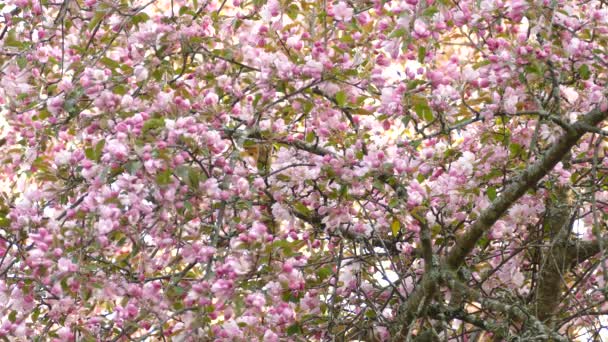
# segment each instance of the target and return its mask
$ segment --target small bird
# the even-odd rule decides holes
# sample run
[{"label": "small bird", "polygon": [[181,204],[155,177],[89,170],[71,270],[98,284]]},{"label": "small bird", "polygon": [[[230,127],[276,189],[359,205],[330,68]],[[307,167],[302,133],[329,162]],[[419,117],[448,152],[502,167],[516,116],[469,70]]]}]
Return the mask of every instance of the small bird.
[{"label": "small bird", "polygon": [[241,156],[246,157],[252,158],[255,164],[259,171],[265,174],[270,171],[271,156],[273,148],[271,144],[265,143],[256,142],[255,144],[250,144],[244,147],[243,151],[241,152]]}]

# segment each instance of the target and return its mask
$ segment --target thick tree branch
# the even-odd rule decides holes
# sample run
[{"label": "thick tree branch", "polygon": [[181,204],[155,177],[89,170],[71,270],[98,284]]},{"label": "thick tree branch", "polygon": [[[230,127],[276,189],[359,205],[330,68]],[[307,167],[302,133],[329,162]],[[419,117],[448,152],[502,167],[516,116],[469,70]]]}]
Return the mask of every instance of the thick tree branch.
[{"label": "thick tree branch", "polygon": [[306,151],[310,153],[322,156],[329,155],[333,155],[333,153],[329,150],[319,146],[307,143],[301,140],[288,140],[284,139],[279,141],[281,143],[295,148],[301,150]]},{"label": "thick tree branch", "polygon": [[568,258],[568,240],[570,229],[572,222],[572,202],[571,195],[567,188],[562,187],[558,187],[554,192],[556,199],[548,201],[544,224],[552,235],[551,243],[548,249],[543,253],[542,262],[538,279],[538,285],[535,290],[534,311],[535,315],[542,321],[548,321],[552,318],[554,313],[560,302],[561,295],[564,288],[564,276],[570,268],[571,263]]},{"label": "thick tree branch", "polygon": [[515,179],[487,209],[483,210],[479,217],[462,236],[451,250],[446,259],[447,266],[453,269],[457,269],[464,261],[466,257],[473,249],[477,242],[510,207],[513,204],[524,194],[547,174],[570,150],[587,131],[586,127],[590,125],[594,126],[603,120],[608,116],[608,112],[604,112],[599,110],[594,110],[587,114],[578,122],[573,124],[567,132],[544,154],[542,158],[521,172]]},{"label": "thick tree branch", "polygon": [[600,244],[600,240],[587,241],[583,241],[579,242],[575,245],[570,246],[568,250],[568,256],[571,264],[575,265],[583,262],[601,252],[601,245],[608,245],[608,237],[604,237]]},{"label": "thick tree branch", "polygon": [[547,340],[564,341],[568,339],[551,330],[533,315],[532,315],[519,305],[504,303],[500,301],[488,298],[481,293],[474,290],[465,284],[459,281],[447,272],[445,273],[448,278],[448,286],[452,289],[456,289],[456,288],[468,298],[473,301],[480,303],[482,307],[499,312],[509,317],[513,317],[521,321],[527,326],[535,332],[545,335]]},{"label": "thick tree branch", "polygon": [[[358,235],[347,229],[340,228],[337,232],[343,238],[353,241],[367,240],[372,246],[384,249],[388,254],[395,255],[402,252],[397,247],[397,242],[377,237],[367,237],[362,235]],[[291,209],[291,214],[303,221],[311,225],[321,232],[325,230],[325,225],[322,221],[322,217],[320,215],[312,214],[308,215]],[[415,250],[412,252],[415,256],[420,254],[420,250]]]},{"label": "thick tree branch", "polygon": [[[586,114],[580,121],[571,125],[555,144],[536,162],[521,172],[514,180],[489,207],[482,211],[479,217],[457,241],[441,264],[441,266],[454,270],[458,269],[475,246],[479,240],[510,207],[514,203],[547,174],[555,165],[559,163],[570,150],[587,131],[587,125],[595,126],[608,116],[608,112],[596,109]],[[407,335],[407,328],[415,317],[415,310],[426,295],[432,289],[439,278],[435,271],[424,275],[422,281],[403,306],[397,321],[402,325],[398,336],[403,337]]]}]

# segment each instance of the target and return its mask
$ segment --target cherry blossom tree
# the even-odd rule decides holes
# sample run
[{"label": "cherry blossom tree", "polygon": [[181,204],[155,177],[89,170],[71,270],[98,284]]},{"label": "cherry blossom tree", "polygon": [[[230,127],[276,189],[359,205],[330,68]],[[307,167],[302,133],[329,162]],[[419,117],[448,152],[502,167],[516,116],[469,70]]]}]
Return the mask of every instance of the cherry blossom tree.
[{"label": "cherry blossom tree", "polygon": [[608,275],[606,259],[608,204],[607,149],[608,3],[601,0],[8,0],[0,2],[0,337],[5,340],[72,341],[544,341],[599,340],[608,325]]}]

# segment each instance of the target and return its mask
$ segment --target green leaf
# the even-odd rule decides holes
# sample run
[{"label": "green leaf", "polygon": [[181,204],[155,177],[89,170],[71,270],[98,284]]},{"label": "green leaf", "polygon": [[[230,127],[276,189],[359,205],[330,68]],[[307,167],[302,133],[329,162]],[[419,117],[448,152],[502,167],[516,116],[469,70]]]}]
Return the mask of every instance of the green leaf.
[{"label": "green leaf", "polygon": [[259,93],[257,93],[254,98],[253,102],[252,103],[253,107],[256,107],[258,103],[262,97],[263,96]]},{"label": "green leaf", "polygon": [[180,180],[192,188],[195,188],[194,184],[196,184],[196,188],[198,188],[198,175],[197,175],[195,170],[189,166],[185,165],[181,165],[177,167],[175,171],[176,175],[180,178]]},{"label": "green leaf", "polygon": [[156,68],[154,68],[154,70],[152,73],[152,75],[156,81],[160,81],[162,78],[164,74],[164,70],[162,68],[158,67]]},{"label": "green leaf", "polygon": [[94,151],[94,159],[95,161],[99,161],[102,155],[106,140],[102,139],[96,144]]},{"label": "green leaf", "polygon": [[300,213],[305,215],[308,216],[311,214],[311,210],[304,205],[304,204],[300,202],[296,202],[294,205],[294,209]]},{"label": "green leaf", "polygon": [[38,307],[32,311],[31,318],[32,322],[37,323],[38,318],[40,314],[40,308]]},{"label": "green leaf", "polygon": [[582,79],[584,80],[588,80],[590,77],[590,73],[589,66],[586,64],[584,64],[579,67],[578,72]]},{"label": "green leaf", "polygon": [[90,160],[95,160],[95,153],[93,148],[89,147],[87,148],[85,148],[84,153],[86,158]]},{"label": "green leaf", "polygon": [[389,35],[389,38],[399,38],[404,36],[407,32],[407,31],[404,27],[396,29]]},{"label": "green leaf", "polygon": [[385,185],[381,180],[377,179],[373,181],[373,187],[376,189],[380,191],[384,191]]},{"label": "green leaf", "polygon": [[487,246],[487,245],[489,242],[489,240],[487,236],[482,236],[478,241],[478,245],[483,246]]},{"label": "green leaf", "polygon": [[277,179],[283,182],[288,182],[292,179],[288,176],[283,174],[279,174],[275,176]]},{"label": "green leaf", "polygon": [[[354,40],[350,34],[346,34],[346,33],[340,37],[340,41],[344,42],[345,43],[354,43]],[[347,70],[346,72],[348,72]]]},{"label": "green leaf", "polygon": [[299,13],[299,9],[297,5],[296,4],[292,4],[288,6],[286,11],[288,16],[291,20],[296,20],[297,17]]},{"label": "green leaf", "polygon": [[332,272],[331,268],[327,267],[322,267],[324,268],[321,268],[316,271],[316,275],[318,276],[319,280],[323,281],[325,279],[332,275],[333,272]]},{"label": "green leaf", "polygon": [[180,7],[179,11],[179,15],[182,16],[190,11],[191,11],[187,6],[184,6]]},{"label": "green leaf", "polygon": [[256,146],[257,144],[258,143],[252,140],[248,139],[243,141],[243,147],[246,148],[251,148]]},{"label": "green leaf", "polygon": [[422,118],[428,122],[429,122],[433,121],[434,117],[431,109],[428,104],[427,100],[423,97],[420,96],[416,96],[412,98],[413,108],[415,113],[421,118]]},{"label": "green leaf", "polygon": [[165,127],[165,120],[162,118],[151,118],[145,122],[142,128],[142,133],[145,133],[153,129],[164,127]]},{"label": "green leaf", "polygon": [[7,46],[20,48],[24,46],[24,42],[23,44],[18,38],[17,40],[16,31],[13,29],[8,32],[8,33],[5,39],[5,41],[4,45]]},{"label": "green leaf", "polygon": [[316,136],[314,132],[312,131],[310,131],[310,132],[306,134],[305,141],[309,143],[312,143],[315,139]]},{"label": "green leaf", "polygon": [[343,198],[347,198],[348,194],[348,186],[344,184],[342,185],[341,185],[339,193],[340,193],[340,198],[345,199]]},{"label": "green leaf", "polygon": [[24,57],[22,56],[17,58],[17,62],[18,66],[22,69],[27,65],[27,59]]},{"label": "green leaf", "polygon": [[400,221],[395,218],[394,218],[391,224],[391,230],[394,237],[396,237],[398,234],[400,230],[401,226]]},{"label": "green leaf", "polygon": [[178,297],[184,294],[185,292],[184,288],[175,285],[170,287],[169,288],[167,292],[169,293],[167,293],[169,297]]},{"label": "green leaf", "polygon": [[522,150],[522,146],[519,144],[515,143],[511,143],[509,146],[509,149],[512,155],[513,154],[515,156],[519,155]]},{"label": "green leaf", "polygon": [[84,152],[86,157],[87,158],[93,161],[99,161],[102,155],[104,146],[105,146],[105,140],[103,139],[99,141],[98,141],[95,147],[87,147]]},{"label": "green leaf", "polygon": [[492,201],[497,197],[497,191],[495,187],[489,187],[487,190],[487,194],[488,198]]},{"label": "green leaf", "polygon": [[97,10],[88,25],[88,29],[89,31],[93,29],[103,20],[106,14],[105,10]]},{"label": "green leaf", "polygon": [[535,63],[532,63],[523,68],[528,74],[534,74],[541,75],[541,70],[539,66]]},{"label": "green leaf", "polygon": [[288,336],[293,336],[291,335],[299,334],[303,333],[301,326],[297,323],[294,324],[289,326],[286,331]]},{"label": "green leaf", "polygon": [[10,322],[15,323],[16,321],[17,313],[18,312],[14,310],[9,314],[8,318]]},{"label": "green leaf", "polygon": [[337,103],[339,107],[344,107],[346,103],[347,98],[345,92],[343,91],[338,91],[335,96],[336,103]]},{"label": "green leaf", "polygon": [[127,94],[128,90],[128,89],[125,85],[121,84],[120,84],[113,87],[113,93],[117,94],[118,95],[122,95],[120,96]]},{"label": "green leaf", "polygon": [[166,185],[170,183],[171,177],[171,170],[168,169],[168,170],[163,171],[156,175],[156,183],[159,185]]},{"label": "green leaf", "polygon": [[128,172],[132,175],[136,174],[139,169],[141,168],[142,164],[141,162],[137,161],[130,161],[126,163],[125,168]]},{"label": "green leaf", "polygon": [[101,63],[107,67],[111,69],[115,69],[120,67],[120,63],[108,57],[102,57],[100,60]]},{"label": "green leaf", "polygon": [[484,66],[491,64],[492,63],[488,60],[483,60],[483,61],[473,64],[473,69],[477,70],[478,69]]},{"label": "green leaf", "polygon": [[279,240],[278,240],[273,242],[269,251],[275,249],[278,251],[282,252],[285,256],[289,257],[299,253],[296,252],[306,243],[302,241],[287,242],[289,241]]},{"label": "green leaf", "polygon": [[198,189],[200,182],[200,173],[196,170],[194,168],[190,168],[188,172],[189,185],[194,189]]},{"label": "green leaf", "polygon": [[371,319],[375,319],[377,316],[374,310],[367,310],[365,314],[366,317]]},{"label": "green leaf", "polygon": [[145,13],[142,12],[132,17],[132,23],[135,25],[148,21],[151,18]]},{"label": "green leaf", "polygon": [[285,293],[282,296],[283,301],[295,303],[299,303],[300,301],[300,299],[298,295],[295,295],[290,291]]},{"label": "green leaf", "polygon": [[418,49],[418,61],[419,63],[423,63],[426,55],[426,47],[422,46],[421,45]]},{"label": "green leaf", "polygon": [[525,83],[526,81],[526,77],[524,73],[519,73],[518,77],[521,83]]},{"label": "green leaf", "polygon": [[303,108],[303,110],[305,114],[311,113],[310,112],[314,106],[314,104],[310,101],[304,101],[302,102]]},{"label": "green leaf", "polygon": [[431,17],[435,14],[439,12],[439,11],[435,6],[431,6],[429,7],[423,11],[422,15],[427,17]]}]

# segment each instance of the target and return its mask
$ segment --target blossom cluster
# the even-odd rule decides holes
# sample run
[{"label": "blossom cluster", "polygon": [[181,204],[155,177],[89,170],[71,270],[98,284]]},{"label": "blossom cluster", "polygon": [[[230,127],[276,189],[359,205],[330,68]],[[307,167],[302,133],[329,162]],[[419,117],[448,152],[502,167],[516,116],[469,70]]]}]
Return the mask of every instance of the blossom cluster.
[{"label": "blossom cluster", "polygon": [[[217,341],[373,340],[387,341],[396,336],[402,308],[429,266],[421,252],[423,238],[428,232],[437,258],[446,254],[483,211],[491,207],[526,168],[558,142],[564,128],[594,109],[607,110],[606,84],[608,13],[601,1],[531,0],[259,1],[179,0],[153,1],[75,0],[67,1],[8,0],[0,4],[0,107],[2,115],[0,179],[0,337],[57,341],[121,341],[134,340]],[[575,215],[581,241],[595,241],[599,235],[592,230],[608,213],[606,144],[597,128],[584,136],[569,154],[495,223],[467,259],[467,282],[495,298],[528,296],[536,287],[535,254],[521,251],[549,236],[542,223],[558,188],[568,187],[580,194]],[[592,277],[572,287],[566,310],[604,304],[602,267],[592,269]],[[475,330],[460,321],[464,328],[441,327],[446,339]],[[581,316],[573,319],[578,328],[592,326],[594,321]],[[443,286],[438,294],[446,304],[454,294]]]}]

